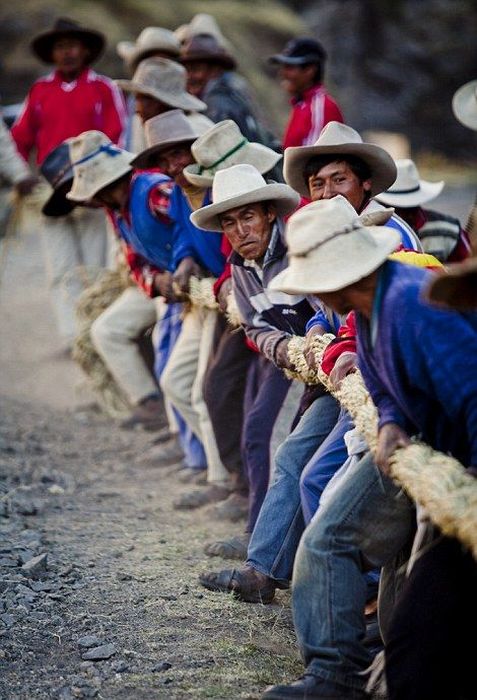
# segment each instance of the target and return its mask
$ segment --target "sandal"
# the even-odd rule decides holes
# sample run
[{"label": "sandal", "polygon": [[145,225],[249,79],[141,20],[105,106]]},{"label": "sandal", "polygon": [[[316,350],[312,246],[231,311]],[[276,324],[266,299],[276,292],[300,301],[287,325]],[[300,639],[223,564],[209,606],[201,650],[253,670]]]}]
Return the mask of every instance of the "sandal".
[{"label": "sandal", "polygon": [[247,532],[243,535],[232,537],[227,540],[222,540],[207,544],[204,548],[204,552],[209,556],[219,556],[225,558],[236,559],[241,561],[245,561],[247,557],[247,549],[250,536]]},{"label": "sandal", "polygon": [[243,602],[270,604],[274,598],[276,585],[269,578],[263,586],[259,584],[256,574],[252,568],[245,568],[239,569],[227,569],[216,572],[208,572],[199,575],[199,580],[202,585],[209,590],[219,592],[232,593],[234,597]]}]

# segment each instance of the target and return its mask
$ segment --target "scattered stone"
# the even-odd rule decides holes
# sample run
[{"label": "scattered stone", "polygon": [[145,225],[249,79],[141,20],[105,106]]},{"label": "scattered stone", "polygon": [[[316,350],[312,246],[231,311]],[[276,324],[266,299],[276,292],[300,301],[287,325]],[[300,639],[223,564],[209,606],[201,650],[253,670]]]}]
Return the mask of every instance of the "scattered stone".
[{"label": "scattered stone", "polygon": [[94,647],[99,647],[102,643],[101,639],[95,635],[86,635],[77,640],[78,646],[83,649],[88,649]]},{"label": "scattered stone", "polygon": [[111,665],[112,670],[116,672],[117,673],[122,673],[126,672],[129,668],[127,664],[124,660],[119,660],[119,659],[112,662]]},{"label": "scattered stone", "polygon": [[56,585],[49,581],[31,581],[29,585],[32,590],[36,592],[49,592],[55,589]]},{"label": "scattered stone", "polygon": [[116,649],[113,644],[109,643],[91,649],[83,654],[81,658],[84,660],[98,661],[108,659],[116,653]]},{"label": "scattered stone", "polygon": [[26,500],[16,501],[15,504],[15,509],[19,514],[27,516],[33,516],[38,514],[38,507],[36,503],[32,501],[24,499]]},{"label": "scattered stone", "polygon": [[17,558],[7,557],[3,557],[1,558],[0,559],[0,566],[12,568],[16,568],[18,565],[18,560]]},{"label": "scattered stone", "polygon": [[6,613],[5,613],[1,615],[0,614],[0,619],[8,629],[9,628],[14,624],[15,620],[14,616],[10,614]]},{"label": "scattered stone", "polygon": [[166,661],[161,661],[153,666],[151,669],[151,672],[163,672],[168,670],[172,668],[172,664]]},{"label": "scattered stone", "polygon": [[125,572],[117,572],[116,574],[116,578],[120,581],[129,581],[133,580],[133,575]]},{"label": "scattered stone", "polygon": [[64,495],[65,493],[65,489],[59,485],[58,484],[54,484],[48,488],[48,492],[52,495]]},{"label": "scattered stone", "polygon": [[24,575],[28,577],[34,578],[38,578],[46,572],[47,568],[47,560],[48,556],[47,553],[45,553],[33,558],[21,566],[21,570]]}]

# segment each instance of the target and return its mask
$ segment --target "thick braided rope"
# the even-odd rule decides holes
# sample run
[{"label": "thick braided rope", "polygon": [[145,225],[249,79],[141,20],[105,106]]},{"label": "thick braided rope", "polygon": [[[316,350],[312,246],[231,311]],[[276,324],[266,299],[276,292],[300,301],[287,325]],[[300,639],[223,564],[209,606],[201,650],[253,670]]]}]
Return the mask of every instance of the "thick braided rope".
[{"label": "thick braided rope", "polygon": [[[477,480],[468,474],[463,466],[455,459],[443,454],[420,442],[414,442],[410,446],[396,451],[391,460],[391,476],[398,482],[414,501],[424,506],[431,519],[445,535],[457,538],[472,551],[477,560]],[[378,419],[376,408],[365,386],[361,375],[358,371],[345,377],[337,390],[332,387],[327,375],[319,370],[318,377],[331,393],[350,414],[358,431],[362,434],[371,450],[374,454],[377,445]],[[291,347],[290,358],[293,362],[298,358],[297,370],[306,361],[303,355],[298,359],[300,343],[303,348],[303,338]],[[316,362],[319,367],[324,350],[330,339],[322,336],[324,342],[316,344]],[[308,381],[310,377],[309,373],[300,374],[302,381]]]}]

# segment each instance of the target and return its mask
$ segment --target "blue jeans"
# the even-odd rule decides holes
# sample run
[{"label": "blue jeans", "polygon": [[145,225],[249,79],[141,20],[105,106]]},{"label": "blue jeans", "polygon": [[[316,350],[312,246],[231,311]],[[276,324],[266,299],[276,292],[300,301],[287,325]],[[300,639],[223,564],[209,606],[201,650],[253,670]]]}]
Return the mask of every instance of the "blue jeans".
[{"label": "blue jeans", "polygon": [[334,427],[339,414],[339,405],[333,397],[327,394],[316,399],[305,412],[296,427],[276,451],[273,481],[266,494],[248,546],[247,565],[287,586],[291,578],[296,550],[305,526],[301,507],[299,481],[304,467]]},{"label": "blue jeans", "polygon": [[360,674],[368,667],[372,657],[363,644],[366,628],[363,613],[367,595],[367,585],[363,572],[373,567],[381,567],[390,562],[413,536],[415,528],[415,510],[412,502],[392,480],[382,475],[369,452],[360,460],[336,474],[323,493],[319,508],[305,532],[298,548],[294,566],[292,602],[295,628],[302,653],[309,672],[324,680],[332,691],[341,690],[344,697],[361,696],[365,680]]}]

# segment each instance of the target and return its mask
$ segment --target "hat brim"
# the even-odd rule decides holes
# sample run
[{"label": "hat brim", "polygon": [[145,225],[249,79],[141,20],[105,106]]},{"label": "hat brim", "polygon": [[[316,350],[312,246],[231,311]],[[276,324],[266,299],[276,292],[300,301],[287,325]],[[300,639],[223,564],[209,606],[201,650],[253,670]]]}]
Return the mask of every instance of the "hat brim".
[{"label": "hat brim", "polygon": [[124,152],[120,155],[126,156],[121,161],[120,166],[116,168],[112,174],[104,174],[93,184],[89,182],[83,184],[83,179],[81,184],[75,186],[75,180],[73,180],[73,188],[67,193],[66,198],[71,201],[79,203],[89,202],[99,191],[110,185],[125,175],[132,170],[131,160],[134,158],[134,154],[128,152]]},{"label": "hat brim", "polygon": [[54,189],[48,200],[44,204],[41,211],[45,216],[52,217],[60,217],[68,214],[75,208],[76,203],[67,199],[64,191],[64,187],[67,182],[73,183],[73,178],[68,178],[62,182],[58,187]]},{"label": "hat brim", "polygon": [[73,37],[78,39],[88,47],[89,51],[89,56],[86,62],[88,65],[94,62],[98,59],[104,48],[106,43],[104,35],[93,30],[73,29],[66,29],[62,30],[51,30],[42,34],[33,39],[30,45],[32,50],[39,59],[45,63],[49,64],[53,63],[52,54],[53,45],[56,40],[65,37]]},{"label": "hat brim", "polygon": [[321,253],[321,260],[315,256],[304,257],[295,257],[289,253],[289,266],[275,277],[269,285],[269,289],[290,294],[315,294],[335,292],[351,285],[375,271],[400,244],[400,234],[394,229],[383,226],[367,226],[366,230],[370,232],[375,242],[373,247],[364,243],[357,238],[351,239],[352,233],[346,241],[346,249],[343,253],[343,241],[338,237],[326,243],[326,254]]},{"label": "hat brim", "polygon": [[195,226],[201,229],[211,231],[221,231],[220,215],[234,208],[250,204],[268,201],[272,202],[276,206],[278,216],[282,217],[290,213],[298,206],[300,199],[297,193],[292,190],[289,186],[282,183],[272,183],[259,188],[255,190],[244,193],[215,204],[211,204],[194,211],[191,215],[190,219]]},{"label": "hat brim", "polygon": [[[220,164],[220,169],[224,169],[233,165],[240,163],[252,165],[262,174],[269,172],[279,161],[284,156],[261,144],[253,142],[249,142],[240,149],[240,159],[227,159]],[[206,168],[199,174],[200,166],[197,162],[186,167],[183,172],[185,177],[191,184],[201,187],[209,187],[213,184],[213,180],[217,169],[212,172]]]},{"label": "hat brim", "polygon": [[229,55],[222,55],[203,53],[196,52],[198,53],[193,53],[180,57],[180,63],[184,65],[194,62],[203,62],[216,64],[221,66],[227,70],[234,70],[237,66],[235,59]]},{"label": "hat brim", "polygon": [[121,79],[115,81],[118,87],[128,93],[138,93],[148,95],[169,106],[187,111],[196,111],[201,112],[207,110],[207,105],[201,100],[186,92],[179,94],[172,94],[159,89],[154,89],[146,85],[130,80]]},{"label": "hat brim", "polygon": [[444,181],[436,182],[431,182],[420,180],[418,190],[414,192],[402,193],[394,193],[391,191],[384,191],[375,196],[376,200],[386,205],[394,207],[410,208],[419,206],[437,197],[442,191],[445,185]]},{"label": "hat brim", "polygon": [[347,143],[338,145],[320,146],[290,147],[285,149],[284,160],[284,178],[287,183],[304,197],[309,198],[310,194],[308,184],[303,176],[303,170],[309,160],[314,156],[327,155],[352,155],[360,158],[369,165],[372,174],[370,195],[373,196],[386,190],[395,182],[397,174],[396,165],[390,154],[380,147],[373,144],[359,143]]},{"label": "hat brim", "polygon": [[151,161],[152,157],[157,155],[164,150],[172,147],[176,145],[192,144],[196,139],[198,137],[193,137],[195,138],[180,139],[175,138],[161,142],[148,148],[136,155],[131,162],[131,167],[139,169],[146,169],[152,167]]},{"label": "hat brim", "polygon": [[307,65],[316,63],[317,64],[322,63],[324,59],[316,54],[309,54],[309,55],[293,57],[280,54],[277,54],[269,57],[268,62],[274,65],[280,64],[281,65],[290,65],[294,66],[299,65]]},{"label": "hat brim", "polygon": [[452,101],[452,109],[457,120],[470,129],[477,130],[477,79],[467,83],[457,90],[454,95]]},{"label": "hat brim", "polygon": [[463,311],[469,311],[477,309],[477,258],[471,258],[458,264],[449,267],[446,274],[438,275],[424,291],[424,298],[432,303],[447,309]]}]

